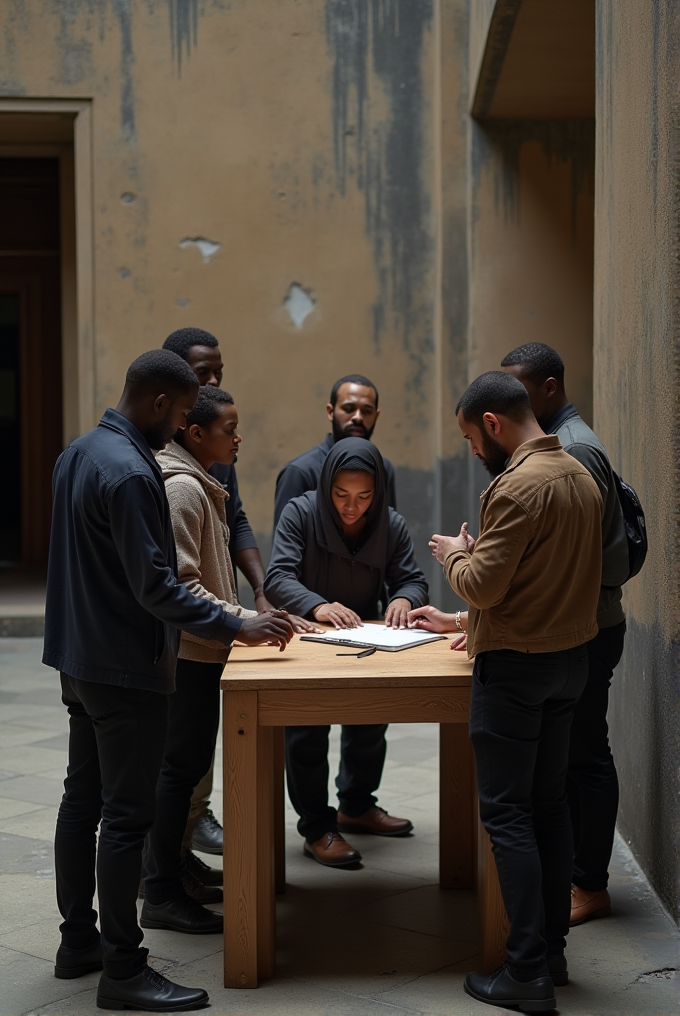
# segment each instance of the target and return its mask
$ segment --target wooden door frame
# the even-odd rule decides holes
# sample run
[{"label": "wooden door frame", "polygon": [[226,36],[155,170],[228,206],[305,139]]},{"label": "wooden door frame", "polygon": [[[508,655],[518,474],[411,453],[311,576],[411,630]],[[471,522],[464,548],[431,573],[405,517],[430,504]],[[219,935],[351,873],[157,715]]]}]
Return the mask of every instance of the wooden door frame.
[{"label": "wooden door frame", "polygon": [[70,143],[42,143],[38,134],[32,143],[3,142],[0,132],[0,156],[30,157],[57,156],[60,160],[62,353],[63,442],[65,446],[76,437],[96,425],[94,334],[94,288],[92,107],[91,100],[10,98],[4,97],[0,99],[0,113],[70,114],[73,118],[73,137]]}]

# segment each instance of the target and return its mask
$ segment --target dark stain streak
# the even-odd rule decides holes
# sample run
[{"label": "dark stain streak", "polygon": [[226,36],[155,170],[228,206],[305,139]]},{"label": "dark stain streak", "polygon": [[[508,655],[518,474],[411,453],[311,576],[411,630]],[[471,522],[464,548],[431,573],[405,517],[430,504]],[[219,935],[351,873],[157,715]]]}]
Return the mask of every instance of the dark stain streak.
[{"label": "dark stain streak", "polygon": [[192,50],[197,46],[198,36],[199,4],[197,0],[167,0],[169,15],[172,51],[172,59],[177,62],[178,74],[181,78],[183,53],[189,58]]},{"label": "dark stain streak", "polygon": [[120,109],[121,131],[124,140],[132,144],[136,139],[135,106],[134,84],[132,74],[132,67],[135,61],[133,49],[131,0],[112,0],[114,14],[119,22],[121,37],[121,105]]},{"label": "dark stain streak", "polygon": [[498,119],[473,124],[473,149],[472,162],[474,187],[479,186],[483,168],[490,164],[494,167],[500,163],[500,169],[494,172],[494,194],[496,211],[502,207],[506,220],[519,221],[520,211],[519,187],[521,150],[524,146],[532,142],[539,144],[550,166],[553,160],[571,164],[572,170],[572,231],[575,236],[579,196],[585,191],[592,193],[594,189],[595,143],[595,121],[590,119],[538,120],[514,120]]},{"label": "dark stain streak", "polygon": [[[372,242],[380,295],[374,306],[374,343],[378,349],[390,313],[396,318],[405,346],[413,361],[412,390],[418,392],[432,346],[430,301],[427,289],[427,275],[431,264],[432,242],[429,230],[429,197],[421,174],[425,150],[422,126],[426,115],[421,61],[424,36],[432,22],[432,0],[326,0],[326,31],[333,62],[332,85],[333,140],[336,181],[339,194],[344,196],[351,178],[365,195],[366,230]],[[387,117],[378,116],[375,111],[380,91],[386,99]],[[374,77],[378,77],[380,88],[375,88]]]}]

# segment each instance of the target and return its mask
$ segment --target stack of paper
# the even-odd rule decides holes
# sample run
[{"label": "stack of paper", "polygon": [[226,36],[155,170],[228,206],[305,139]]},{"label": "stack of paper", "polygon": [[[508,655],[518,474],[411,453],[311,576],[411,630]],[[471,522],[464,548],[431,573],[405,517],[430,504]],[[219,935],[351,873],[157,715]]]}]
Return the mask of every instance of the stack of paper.
[{"label": "stack of paper", "polygon": [[387,651],[398,651],[418,646],[430,642],[446,638],[446,636],[424,631],[404,629],[396,629],[388,628],[382,625],[368,623],[359,628],[330,631],[320,634],[306,634],[300,637],[305,641],[314,641],[356,646],[360,648],[372,648]]}]

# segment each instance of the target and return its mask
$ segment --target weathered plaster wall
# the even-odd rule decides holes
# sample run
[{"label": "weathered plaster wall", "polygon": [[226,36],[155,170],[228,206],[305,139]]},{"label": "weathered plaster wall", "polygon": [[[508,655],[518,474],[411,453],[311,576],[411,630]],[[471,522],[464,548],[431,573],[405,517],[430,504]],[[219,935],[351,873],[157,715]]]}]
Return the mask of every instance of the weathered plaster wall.
[{"label": "weathered plaster wall", "polygon": [[620,828],[669,910],[677,917],[680,828],[680,805],[678,796],[679,730],[679,590],[678,497],[679,491],[678,356],[680,335],[678,325],[678,107],[677,73],[680,36],[677,8],[664,0],[599,0],[597,23],[597,137],[595,241],[595,427],[609,449],[614,466],[638,489],[646,511],[650,543],[649,557],[642,574],[625,587],[624,603],[629,621],[625,656],[613,683],[611,711],[612,738],[621,780]]},{"label": "weathered plaster wall", "polygon": [[[266,545],[271,526],[274,478],[281,464],[325,435],[325,405],[332,380],[345,372],[364,371],[379,384],[382,412],[375,440],[397,467],[400,504],[412,526],[424,566],[441,486],[435,466],[442,451],[434,405],[439,405],[442,242],[436,226],[441,199],[441,86],[444,73],[453,90],[447,100],[447,233],[460,247],[465,164],[462,86],[453,68],[467,48],[466,2],[444,4],[448,46],[441,46],[442,17],[437,0],[233,0],[173,0],[165,6],[142,0],[121,4],[104,0],[11,0],[2,9],[1,95],[92,98],[96,392],[98,411],[116,402],[129,360],[179,326],[193,324],[216,332],[226,355],[225,383],[237,398],[244,438],[239,479],[251,521]],[[315,305],[300,328],[292,323],[283,301],[294,282],[306,290]],[[448,287],[465,290],[464,257]],[[464,310],[445,323],[462,340]],[[203,251],[191,240],[211,241]]]},{"label": "weathered plaster wall", "polygon": [[497,369],[504,354],[523,342],[544,341],[555,347],[565,360],[570,396],[586,420],[592,419],[592,308],[594,127],[591,120],[495,120],[472,124],[470,249],[471,253],[470,320],[468,368],[470,379],[485,370]]}]

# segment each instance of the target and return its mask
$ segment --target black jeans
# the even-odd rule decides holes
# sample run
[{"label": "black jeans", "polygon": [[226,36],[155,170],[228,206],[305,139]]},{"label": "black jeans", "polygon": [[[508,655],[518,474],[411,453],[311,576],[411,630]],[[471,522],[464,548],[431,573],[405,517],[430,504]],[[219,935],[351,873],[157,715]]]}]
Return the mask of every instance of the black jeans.
[{"label": "black jeans", "polygon": [[608,739],[607,715],[610,683],[623,651],[626,627],[625,622],[600,630],[595,639],[587,643],[589,663],[588,681],[575,710],[572,724],[567,782],[567,791],[573,831],[575,852],[573,882],[582,889],[594,892],[608,888],[608,866],[611,858],[619,798],[618,778]]},{"label": "black jeans", "polygon": [[475,755],[481,819],[491,838],[502,894],[511,927],[506,944],[511,973],[525,980],[547,973],[546,954],[563,952],[569,925],[573,845],[565,787],[572,715],[587,680],[588,660],[586,646],[550,653],[524,653],[508,650],[479,653],[474,666],[471,704],[470,731]]},{"label": "black jeans", "polygon": [[[286,764],[288,788],[291,801],[299,816],[298,831],[309,842],[313,842],[328,832],[337,830],[337,811],[328,805],[329,766],[328,762],[329,726],[294,726],[286,728]],[[359,816],[376,804],[374,793],[380,783],[386,754],[385,725],[350,725],[342,727],[340,768],[336,781],[342,812],[351,817]]]},{"label": "black jeans", "polygon": [[156,792],[156,818],[148,837],[145,855],[145,894],[150,903],[157,904],[184,897],[181,876],[181,851],[193,790],[209,770],[214,752],[219,723],[220,697],[220,680],[224,667],[222,663],[203,663],[179,658],[177,662],[175,693],[170,696],[169,717],[167,741]]},{"label": "black jeans", "polygon": [[[72,949],[86,948],[98,939],[93,901],[95,886],[95,859],[104,968],[106,975],[121,980],[137,975],[145,965],[148,951],[141,947],[143,935],[138,923],[136,906],[144,840],[154,818],[156,785],[166,739],[168,696],[154,692],[78,680],[61,673],[62,699],[70,714],[69,756],[63,796],[58,813],[55,838],[55,863],[58,906],[64,920],[60,928],[63,944]],[[95,835],[101,822],[98,847]]]}]

